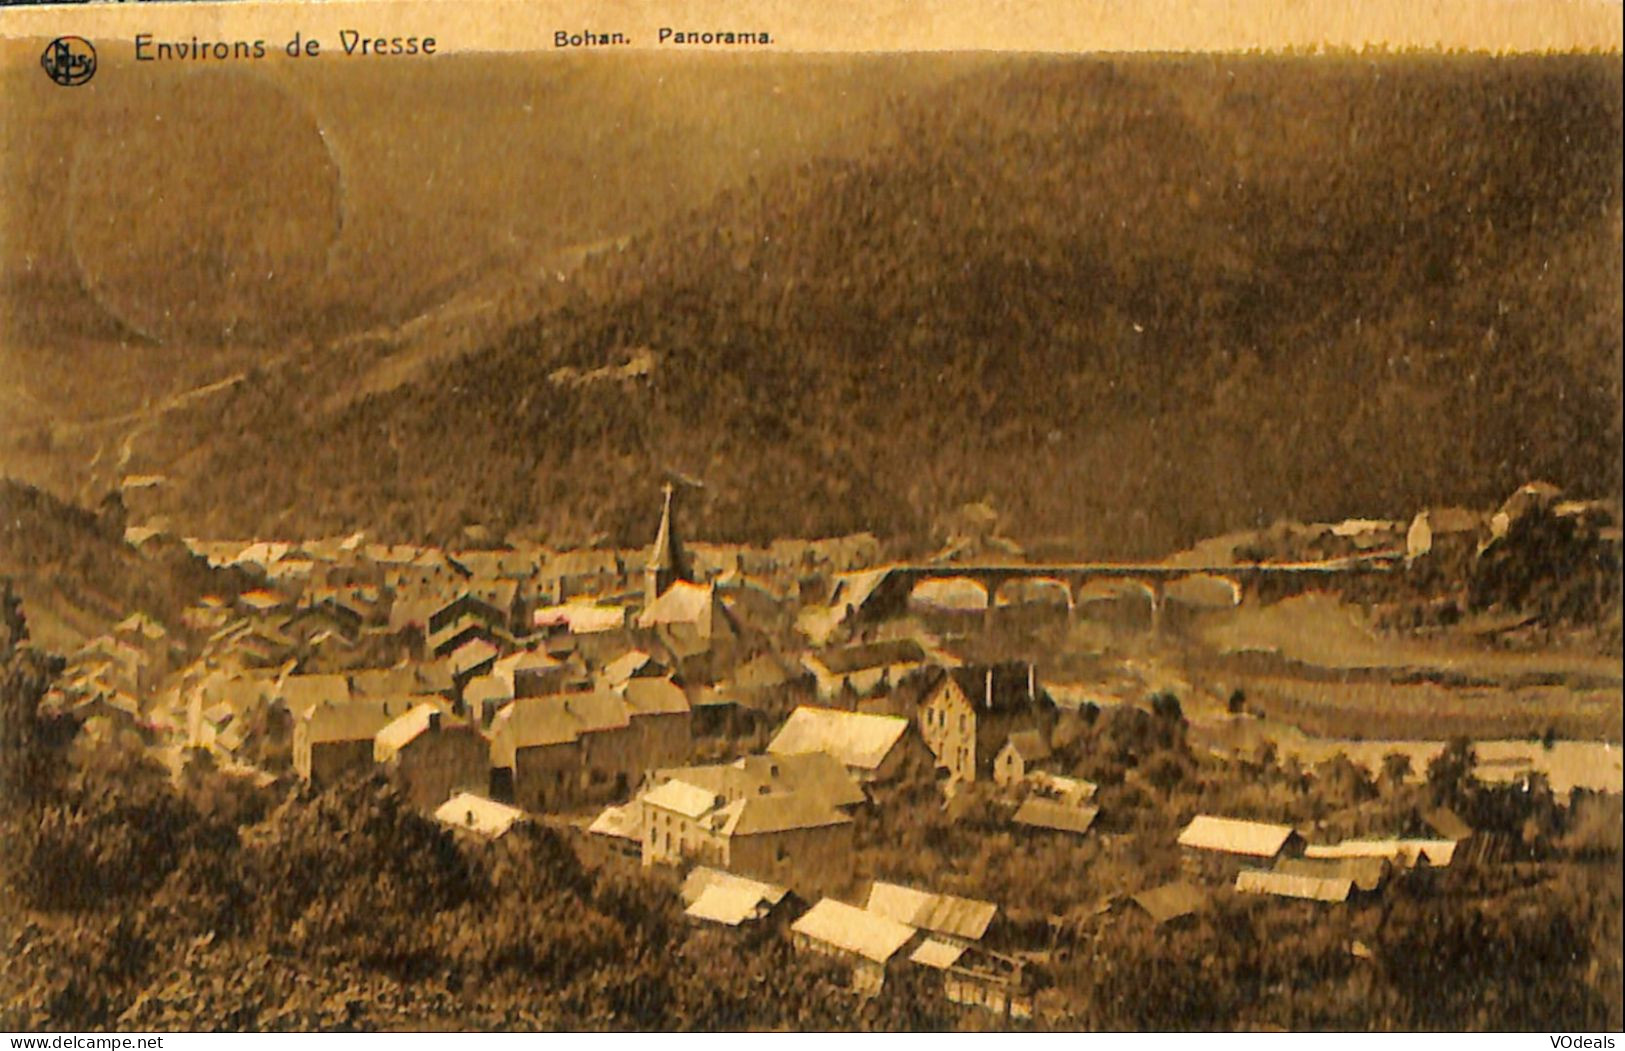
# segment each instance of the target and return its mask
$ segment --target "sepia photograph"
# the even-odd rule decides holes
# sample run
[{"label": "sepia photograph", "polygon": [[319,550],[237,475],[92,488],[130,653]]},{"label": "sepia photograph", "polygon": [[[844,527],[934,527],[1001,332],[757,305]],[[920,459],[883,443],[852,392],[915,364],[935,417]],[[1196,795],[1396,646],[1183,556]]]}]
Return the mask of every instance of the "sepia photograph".
[{"label": "sepia photograph", "polygon": [[12,1034],[323,1032],[1603,1033],[1625,1027],[1622,589],[1622,71],[1620,48],[1269,47],[1211,50],[794,47],[774,16],[535,19],[525,49],[468,48],[445,23],[390,17],[382,3],[336,19],[169,18],[121,8],[105,32],[38,8],[0,33],[0,1022]]}]

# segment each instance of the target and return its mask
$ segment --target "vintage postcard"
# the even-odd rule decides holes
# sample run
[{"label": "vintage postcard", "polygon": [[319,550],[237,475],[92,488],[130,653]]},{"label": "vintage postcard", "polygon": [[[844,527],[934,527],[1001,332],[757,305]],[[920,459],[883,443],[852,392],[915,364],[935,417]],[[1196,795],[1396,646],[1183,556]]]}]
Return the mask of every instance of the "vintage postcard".
[{"label": "vintage postcard", "polygon": [[1622,8],[1593,0],[1396,3],[697,3],[323,2],[0,7],[0,1018],[12,1048],[163,1048],[161,1034],[269,1032],[1096,1032],[1425,1032],[1541,1033],[1540,1047],[1610,1048],[1625,1019],[1622,985]]}]

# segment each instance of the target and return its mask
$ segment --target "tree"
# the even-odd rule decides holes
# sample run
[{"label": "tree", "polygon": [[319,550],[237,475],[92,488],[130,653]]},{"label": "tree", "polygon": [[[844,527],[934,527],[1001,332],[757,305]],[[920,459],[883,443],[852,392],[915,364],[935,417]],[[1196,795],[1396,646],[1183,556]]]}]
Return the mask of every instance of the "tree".
[{"label": "tree", "polygon": [[1427,770],[1427,780],[1432,797],[1439,805],[1456,806],[1464,802],[1476,785],[1473,775],[1477,760],[1476,752],[1470,740],[1463,735],[1450,739],[1442,751],[1430,761]]}]

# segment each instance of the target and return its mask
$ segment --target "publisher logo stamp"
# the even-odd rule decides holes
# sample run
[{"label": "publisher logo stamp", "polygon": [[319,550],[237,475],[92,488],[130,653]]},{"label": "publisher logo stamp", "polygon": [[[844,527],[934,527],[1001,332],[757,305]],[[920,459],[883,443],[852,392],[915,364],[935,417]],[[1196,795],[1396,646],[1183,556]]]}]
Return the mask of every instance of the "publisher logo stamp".
[{"label": "publisher logo stamp", "polygon": [[77,86],[88,82],[96,73],[97,61],[95,49],[89,41],[77,36],[64,36],[53,40],[41,54],[41,65],[52,81],[60,86]]}]

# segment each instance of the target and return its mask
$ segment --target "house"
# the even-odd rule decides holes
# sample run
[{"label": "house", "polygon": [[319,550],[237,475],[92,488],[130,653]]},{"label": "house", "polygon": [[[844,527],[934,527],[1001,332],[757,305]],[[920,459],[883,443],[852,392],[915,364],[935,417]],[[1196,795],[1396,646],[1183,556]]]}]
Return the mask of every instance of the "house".
[{"label": "house", "polygon": [[1317,876],[1289,872],[1250,869],[1239,872],[1236,878],[1235,889],[1242,893],[1265,894],[1324,902],[1347,902],[1353,886],[1353,880],[1347,877]]},{"label": "house", "polygon": [[857,700],[888,692],[912,672],[926,665],[929,658],[915,639],[897,639],[824,650],[805,656],[802,664],[814,679],[819,699],[827,702],[840,699]]},{"label": "house", "polygon": [[667,737],[658,727],[648,728],[622,697],[607,691],[585,691],[534,698],[518,698],[498,711],[490,724],[493,795],[511,799],[527,810],[542,811],[625,796],[634,782],[665,752]]},{"label": "house", "polygon": [[900,951],[915,938],[915,929],[893,919],[829,898],[823,898],[791,926],[792,944],[799,950],[832,957],[850,965],[852,990],[862,996],[874,996],[882,990],[888,972],[898,964]]},{"label": "house", "polygon": [[1087,833],[1098,816],[1099,807],[1054,800],[1035,795],[1023,801],[1012,817],[1013,823],[1032,829],[1063,832],[1080,835]]},{"label": "house", "polygon": [[1130,897],[1129,902],[1150,918],[1154,925],[1159,926],[1197,915],[1207,907],[1208,893],[1201,888],[1188,882],[1176,881],[1140,892]]},{"label": "house", "polygon": [[453,795],[435,811],[434,818],[442,824],[459,832],[465,832],[486,840],[494,840],[506,834],[514,824],[526,818],[522,810],[465,791]]},{"label": "house", "polygon": [[461,691],[471,679],[491,672],[500,653],[498,649],[482,638],[475,638],[461,645],[449,655],[448,661],[455,690]]},{"label": "house", "polygon": [[709,818],[722,802],[718,794],[706,788],[678,779],[671,779],[643,793],[639,798],[642,815],[642,859],[645,866],[657,863],[679,864],[688,859],[713,864],[721,864],[721,847],[716,842]]},{"label": "house", "polygon": [[423,702],[384,726],[374,738],[374,759],[415,806],[426,811],[437,807],[455,792],[484,790],[489,777],[489,749],[486,741],[467,722],[450,717],[436,704]]},{"label": "house", "polygon": [[844,879],[852,847],[853,819],[812,793],[772,792],[728,800],[710,788],[674,778],[645,791],[640,798],[643,814],[643,859],[645,864],[697,861],[733,872],[803,889],[834,886]]},{"label": "house", "polygon": [[302,780],[318,786],[330,783],[349,771],[370,768],[374,758],[374,739],[382,729],[427,699],[420,697],[394,697],[323,700],[299,713],[293,724],[292,759],[294,768]]},{"label": "house", "polygon": [[996,785],[1007,788],[1013,788],[1022,784],[1032,774],[1038,772],[1038,764],[1050,758],[1052,754],[1050,747],[1042,734],[1036,730],[1024,730],[1011,734],[1005,746],[996,754],[993,764],[993,779]]},{"label": "house", "polygon": [[514,697],[534,697],[563,692],[572,687],[587,685],[585,678],[572,663],[560,660],[540,649],[526,649],[498,658],[490,673],[505,682]]},{"label": "house", "polygon": [[976,1007],[1016,1019],[1032,1018],[1034,988],[1024,965],[1020,960],[976,946],[930,937],[917,946],[908,959],[913,963],[942,973],[944,997],[951,1002]]},{"label": "house", "polygon": [[767,712],[783,713],[813,696],[815,679],[802,667],[769,653],[761,653],[733,669],[718,686],[718,691],[734,703],[744,707]]},{"label": "house", "polygon": [[993,775],[995,759],[1014,734],[1029,732],[1046,741],[1056,719],[1055,707],[1049,696],[1038,688],[1035,669],[1029,664],[1006,664],[948,669],[926,693],[918,709],[919,732],[941,768],[947,769],[954,780],[973,782]]},{"label": "house", "polygon": [[939,940],[964,947],[980,941],[986,934],[998,912],[998,906],[993,903],[946,894],[923,891],[913,887],[876,880],[872,885],[865,908],[931,934]]},{"label": "house", "polygon": [[619,692],[629,711],[636,741],[635,748],[638,763],[643,770],[681,761],[691,753],[693,741],[692,710],[686,694],[670,678],[635,678],[627,682]]},{"label": "house", "polygon": [[1182,847],[1186,869],[1230,880],[1242,866],[1266,867],[1282,856],[1302,855],[1304,847],[1302,839],[1291,827],[1198,814],[1181,832],[1177,842]]},{"label": "house", "polygon": [[903,776],[910,765],[911,744],[918,742],[909,732],[909,720],[900,717],[867,714],[810,706],[802,706],[795,709],[767,746],[767,753],[774,755],[795,755],[821,751],[836,758],[861,782],[888,782]]},{"label": "house", "polygon": [[546,651],[554,657],[574,653],[596,662],[611,659],[628,649],[627,610],[622,606],[597,604],[589,602],[574,602],[540,608],[532,613],[532,625],[542,634]]}]

